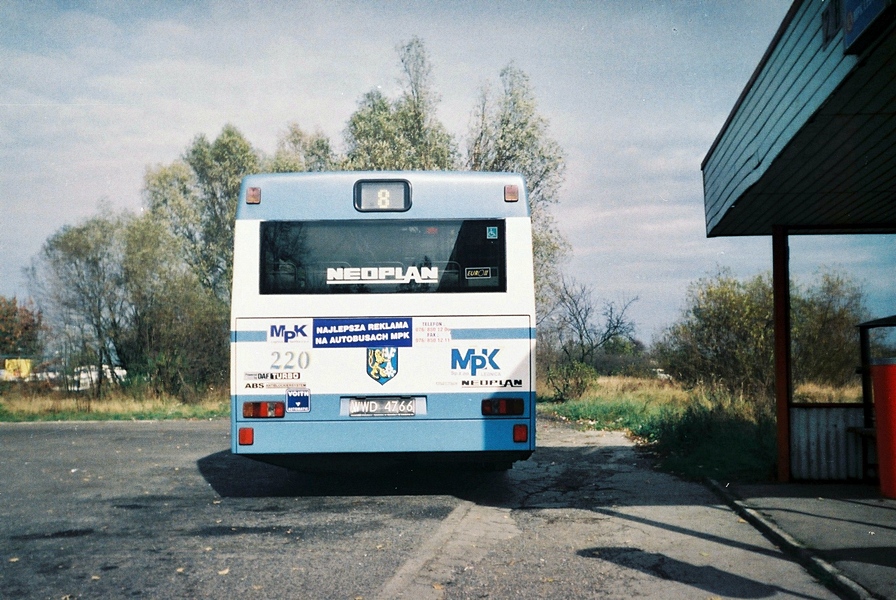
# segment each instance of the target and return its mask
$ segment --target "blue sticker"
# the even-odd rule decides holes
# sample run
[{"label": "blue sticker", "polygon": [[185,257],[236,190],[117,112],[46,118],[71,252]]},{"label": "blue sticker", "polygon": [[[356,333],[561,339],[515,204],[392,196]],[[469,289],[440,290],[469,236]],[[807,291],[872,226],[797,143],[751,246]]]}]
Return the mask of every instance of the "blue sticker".
[{"label": "blue sticker", "polygon": [[391,347],[412,347],[413,319],[408,317],[382,317],[373,318],[314,319],[313,330],[313,347],[318,348]]},{"label": "blue sticker", "polygon": [[286,412],[310,412],[310,390],[307,388],[298,388],[296,389],[288,389],[286,392],[287,399],[286,408]]}]

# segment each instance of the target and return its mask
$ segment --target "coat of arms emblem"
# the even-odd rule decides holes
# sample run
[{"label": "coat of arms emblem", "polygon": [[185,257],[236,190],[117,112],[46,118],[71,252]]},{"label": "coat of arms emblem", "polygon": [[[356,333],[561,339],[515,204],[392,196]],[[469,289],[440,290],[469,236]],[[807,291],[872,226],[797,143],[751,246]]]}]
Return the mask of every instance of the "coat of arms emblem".
[{"label": "coat of arms emblem", "polygon": [[367,348],[367,372],[370,377],[382,385],[393,378],[398,373],[398,349],[394,347]]}]

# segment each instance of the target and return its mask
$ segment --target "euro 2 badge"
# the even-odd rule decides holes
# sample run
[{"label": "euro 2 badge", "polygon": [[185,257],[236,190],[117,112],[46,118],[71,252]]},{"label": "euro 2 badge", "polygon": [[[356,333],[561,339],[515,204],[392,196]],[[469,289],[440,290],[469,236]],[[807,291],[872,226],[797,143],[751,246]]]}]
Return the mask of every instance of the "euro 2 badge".
[{"label": "euro 2 badge", "polygon": [[367,372],[370,377],[382,385],[393,378],[398,373],[398,349],[394,347],[367,348]]}]

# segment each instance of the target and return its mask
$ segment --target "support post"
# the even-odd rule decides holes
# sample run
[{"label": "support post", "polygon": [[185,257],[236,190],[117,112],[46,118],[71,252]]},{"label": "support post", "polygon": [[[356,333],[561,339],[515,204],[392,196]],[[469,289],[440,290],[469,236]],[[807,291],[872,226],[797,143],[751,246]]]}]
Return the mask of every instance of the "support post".
[{"label": "support post", "polygon": [[863,413],[864,418],[863,425],[866,429],[874,427],[873,414],[873,404],[872,385],[870,369],[871,363],[871,349],[869,327],[860,325],[858,328],[860,337],[860,372],[862,385],[863,405],[864,410]]},{"label": "support post", "polygon": [[785,226],[774,226],[772,238],[773,249],[774,340],[775,386],[777,429],[777,478],[779,482],[789,482],[791,477],[790,446],[790,409],[792,402],[791,331],[791,315],[788,232]]}]

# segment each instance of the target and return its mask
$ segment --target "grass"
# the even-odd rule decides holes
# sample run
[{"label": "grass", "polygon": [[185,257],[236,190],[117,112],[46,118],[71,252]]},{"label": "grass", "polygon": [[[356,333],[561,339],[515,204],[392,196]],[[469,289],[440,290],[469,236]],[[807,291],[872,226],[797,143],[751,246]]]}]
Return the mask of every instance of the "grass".
[{"label": "grass", "polygon": [[862,403],[862,389],[861,384],[857,384],[850,386],[833,388],[834,387],[811,383],[804,383],[797,386],[794,392],[794,402],[805,403]]},{"label": "grass", "polygon": [[689,401],[688,394],[677,386],[658,380],[627,377],[601,377],[586,390],[581,399],[562,403],[545,403],[541,405],[542,409],[591,428],[636,431],[641,429],[642,424],[658,417],[660,413],[671,408],[683,408]]},{"label": "grass", "polygon": [[121,392],[113,393],[100,399],[91,399],[85,395],[67,397],[59,393],[30,390],[25,387],[12,387],[3,389],[0,395],[0,422],[104,420],[146,420],[205,419],[227,417],[230,413],[230,399],[227,391],[210,391],[194,402],[186,403],[172,397],[144,397],[136,398]]},{"label": "grass", "polygon": [[539,410],[588,428],[626,431],[644,447],[657,455],[659,468],[693,479],[712,478],[727,481],[763,481],[773,478],[776,456],[775,422],[772,403],[768,400],[736,396],[716,390],[687,390],[660,380],[610,377],[598,379],[580,399],[563,403],[541,402]]}]

